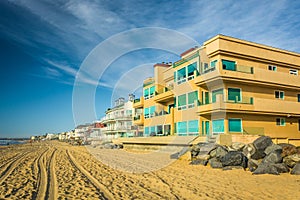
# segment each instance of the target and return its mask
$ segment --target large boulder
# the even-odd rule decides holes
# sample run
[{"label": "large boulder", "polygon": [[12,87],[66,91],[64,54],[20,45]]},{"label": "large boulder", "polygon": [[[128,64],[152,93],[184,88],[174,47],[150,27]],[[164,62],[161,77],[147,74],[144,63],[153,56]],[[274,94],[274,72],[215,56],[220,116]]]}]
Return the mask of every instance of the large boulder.
[{"label": "large boulder", "polygon": [[253,144],[251,142],[250,144],[246,144],[243,149],[244,150],[242,150],[245,156],[246,156],[249,160],[254,153],[255,155],[256,150]]},{"label": "large boulder", "polygon": [[257,160],[252,159],[248,159],[248,164],[247,165],[249,170],[252,172],[256,170],[259,164],[259,161]]},{"label": "large boulder", "polygon": [[256,149],[256,150],[261,151],[265,151],[265,150],[267,147],[272,145],[273,143],[271,138],[267,136],[262,136],[258,138],[253,142],[253,144]]},{"label": "large boulder", "polygon": [[283,158],[283,163],[285,163],[288,167],[293,168],[296,164],[296,163],[300,162],[300,154],[292,154],[294,155],[285,156],[287,157]]},{"label": "large boulder", "polygon": [[252,156],[251,154],[251,159],[259,160],[264,158],[266,155],[263,150],[255,150],[255,152]]},{"label": "large boulder", "polygon": [[294,167],[291,172],[291,174],[296,175],[300,175],[300,163],[297,163]]},{"label": "large boulder", "polygon": [[236,151],[242,151],[245,146],[245,144],[243,143],[238,142],[234,142],[233,144],[232,142],[231,149],[232,149]]},{"label": "large boulder", "polygon": [[206,166],[208,162],[208,160],[207,160],[196,159],[192,161],[191,160],[190,165],[201,165]]},{"label": "large boulder", "polygon": [[257,168],[253,173],[254,175],[263,174],[270,174],[279,175],[278,169],[273,165],[275,164],[267,163],[263,163],[259,164]]},{"label": "large boulder", "polygon": [[289,168],[288,166],[283,163],[276,163],[278,164],[274,164],[274,165],[276,168],[279,174],[280,173],[288,173],[290,169]]},{"label": "large boulder", "polygon": [[282,152],[282,147],[276,144],[272,144],[272,145],[267,147],[264,152],[266,155],[270,154],[272,152],[278,152],[280,155]]},{"label": "large boulder", "polygon": [[298,151],[296,147],[297,146],[291,145],[293,144],[281,143],[282,144],[277,144],[282,147],[282,157],[285,157],[291,155],[296,154]]},{"label": "large boulder", "polygon": [[210,166],[213,168],[222,168],[223,166],[221,162],[215,157],[213,159],[212,157],[209,161]]},{"label": "large boulder", "polygon": [[247,157],[245,157],[243,153],[238,151],[229,151],[226,155],[220,158],[220,160],[222,163],[223,167],[230,166],[242,166],[244,168],[248,167],[247,166]]},{"label": "large boulder", "polygon": [[280,152],[275,151],[273,152],[272,152],[266,156],[264,158],[262,161],[262,163],[272,163],[276,164],[277,163],[281,163],[282,161],[282,157]]},{"label": "large boulder", "polygon": [[202,144],[200,148],[200,153],[203,154],[205,153],[208,154],[214,149],[218,146],[217,145],[213,143],[202,143]]},{"label": "large boulder", "polygon": [[217,146],[216,148],[212,150],[209,154],[211,157],[215,157],[219,159],[226,155],[228,153],[228,149],[227,151],[226,147],[222,146]]}]

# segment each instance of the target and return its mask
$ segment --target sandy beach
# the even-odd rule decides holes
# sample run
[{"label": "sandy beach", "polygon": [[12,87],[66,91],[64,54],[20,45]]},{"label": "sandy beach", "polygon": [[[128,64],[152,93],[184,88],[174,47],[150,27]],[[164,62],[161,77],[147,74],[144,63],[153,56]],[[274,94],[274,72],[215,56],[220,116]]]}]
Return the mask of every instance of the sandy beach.
[{"label": "sandy beach", "polygon": [[[288,174],[276,175],[252,175],[249,171],[237,170],[225,171],[208,167],[189,165],[188,155],[174,162],[169,161],[167,156],[151,153],[126,152],[125,150],[90,148],[82,146],[72,146],[66,143],[55,141],[10,146],[0,148],[0,199],[286,199],[300,199],[300,176],[295,176]],[[143,173],[140,169],[151,166],[153,170],[158,162],[162,162],[163,168],[157,169]],[[111,159],[108,164],[103,161]],[[138,161],[138,165],[132,163]],[[136,170],[130,169],[135,167]]]}]

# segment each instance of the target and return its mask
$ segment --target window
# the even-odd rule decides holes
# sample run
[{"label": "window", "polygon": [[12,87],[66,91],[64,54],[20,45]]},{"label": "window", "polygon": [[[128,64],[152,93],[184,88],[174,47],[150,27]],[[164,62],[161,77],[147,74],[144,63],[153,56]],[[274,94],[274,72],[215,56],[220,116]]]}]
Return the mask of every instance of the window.
[{"label": "window", "polygon": [[216,66],[217,60],[212,61],[210,62],[210,66],[211,68],[215,68]]},{"label": "window", "polygon": [[198,93],[199,92],[196,91],[188,93],[188,108],[191,108],[195,106],[195,101],[199,100],[198,99]]},{"label": "window", "polygon": [[228,100],[236,102],[240,102],[241,100],[241,89],[237,88],[228,88]]},{"label": "window", "polygon": [[154,117],[155,115],[155,106],[151,106],[149,109],[149,117]]},{"label": "window", "polygon": [[191,133],[198,133],[199,131],[198,124],[198,120],[190,120],[192,121],[188,121],[188,132]]},{"label": "window", "polygon": [[144,117],[145,119],[149,118],[149,108],[144,108]]},{"label": "window", "polygon": [[204,71],[206,71],[209,67],[208,63],[204,63]]},{"label": "window", "polygon": [[282,91],[275,91],[275,98],[280,99],[284,99],[284,92]]},{"label": "window", "polygon": [[240,119],[229,119],[228,122],[229,128],[229,132],[242,132],[242,120]]},{"label": "window", "polygon": [[149,127],[144,127],[144,133],[145,135],[149,135]]},{"label": "window", "polygon": [[279,126],[285,126],[285,122],[286,124],[285,119],[286,118],[276,118],[276,125]]},{"label": "window", "polygon": [[223,69],[228,70],[236,71],[236,63],[234,61],[222,60],[222,65]]},{"label": "window", "polygon": [[186,68],[185,67],[177,71],[177,84],[182,84],[180,83],[186,82]]},{"label": "window", "polygon": [[272,65],[269,65],[268,68],[270,71],[277,71],[277,67]]},{"label": "window", "polygon": [[144,98],[145,100],[149,98],[149,88],[145,89],[144,90]]},{"label": "window", "polygon": [[151,126],[150,129],[150,136],[155,136],[156,134],[156,127],[155,126]]},{"label": "window", "polygon": [[171,131],[171,125],[164,125],[164,134],[166,135],[170,135]]},{"label": "window", "polygon": [[176,123],[177,125],[177,131],[178,135],[186,135],[187,133],[187,122],[180,122]]},{"label": "window", "polygon": [[300,102],[300,94],[298,94],[298,102]]},{"label": "window", "polygon": [[224,119],[219,119],[217,120],[212,120],[212,126],[213,134],[217,134],[224,133]]},{"label": "window", "polygon": [[150,92],[149,97],[150,98],[152,98],[154,96],[155,92],[155,86],[151,86],[153,87],[150,87],[149,94]]},{"label": "window", "polygon": [[198,72],[197,69],[197,64],[195,61],[195,63],[188,65],[187,70],[188,68],[188,80],[190,80],[194,79],[194,71]]},{"label": "window", "polygon": [[163,126],[161,125],[159,125],[156,127],[157,131],[157,135],[163,135]]},{"label": "window", "polygon": [[186,109],[186,94],[184,94],[179,96],[178,97],[178,110]]},{"label": "window", "polygon": [[223,88],[221,89],[219,89],[212,91],[212,103],[215,103],[216,101],[216,96],[219,95],[223,95]]},{"label": "window", "polygon": [[292,69],[289,71],[291,75],[298,75],[298,70],[294,70]]},{"label": "window", "polygon": [[204,92],[203,90],[202,95],[202,102],[205,104],[209,104],[210,103],[209,98],[209,92]]}]

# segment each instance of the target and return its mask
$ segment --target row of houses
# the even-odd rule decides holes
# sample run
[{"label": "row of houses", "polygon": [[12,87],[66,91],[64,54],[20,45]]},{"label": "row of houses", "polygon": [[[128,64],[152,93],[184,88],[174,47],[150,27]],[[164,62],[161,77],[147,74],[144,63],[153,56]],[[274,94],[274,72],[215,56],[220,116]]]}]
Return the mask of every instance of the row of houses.
[{"label": "row of houses", "polygon": [[201,47],[194,47],[181,54],[181,59],[173,63],[159,63],[154,65],[154,76],[143,81],[143,96],[134,99],[132,94],[126,103],[123,97],[116,101],[115,107],[106,111],[106,116],[99,121],[103,124],[101,132],[111,138],[116,137],[150,136],[159,135],[188,135],[215,136],[221,134],[247,134],[266,135],[276,138],[300,138],[300,79],[298,71],[300,70],[300,54],[293,52],[243,40],[222,35],[218,35],[206,41]]},{"label": "row of houses", "polygon": [[113,108],[106,109],[105,116],[98,121],[91,124],[78,126],[72,133],[60,133],[60,139],[80,138],[86,138],[111,139],[120,137],[161,136],[169,135],[186,136],[191,135],[209,137],[225,134],[267,135],[273,138],[300,138],[300,77],[298,72],[300,68],[300,54],[293,52],[226,36],[218,35],[206,41],[201,47],[193,47],[180,55],[181,59],[173,63],[158,63],[153,66],[154,76],[146,79],[142,84],[143,94],[139,99],[132,94],[129,95],[128,99],[122,98],[117,99]]}]

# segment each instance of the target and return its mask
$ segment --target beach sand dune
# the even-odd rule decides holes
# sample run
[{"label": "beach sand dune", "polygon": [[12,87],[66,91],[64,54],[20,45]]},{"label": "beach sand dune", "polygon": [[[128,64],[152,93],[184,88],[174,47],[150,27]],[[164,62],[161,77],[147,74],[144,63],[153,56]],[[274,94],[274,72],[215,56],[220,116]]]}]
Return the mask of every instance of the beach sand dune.
[{"label": "beach sand dune", "polygon": [[[278,176],[270,175],[260,175],[256,176],[247,171],[241,170],[222,171],[206,167],[189,165],[188,158],[184,157],[174,162],[170,162],[164,154],[136,154],[122,150],[79,147],[56,141],[29,144],[16,145],[0,149],[0,199],[296,199],[300,199],[300,176],[293,176],[289,174],[283,174]],[[155,168],[158,162],[162,163],[162,168]],[[147,169],[145,174],[143,168]],[[151,168],[156,170],[147,170]]]}]

